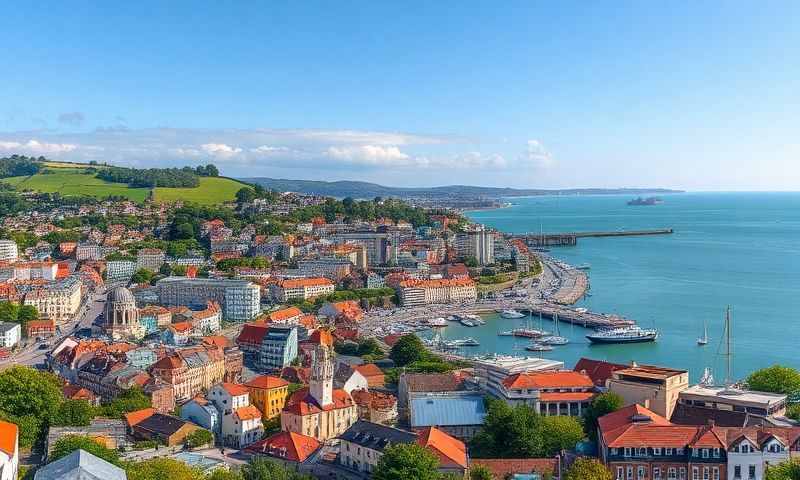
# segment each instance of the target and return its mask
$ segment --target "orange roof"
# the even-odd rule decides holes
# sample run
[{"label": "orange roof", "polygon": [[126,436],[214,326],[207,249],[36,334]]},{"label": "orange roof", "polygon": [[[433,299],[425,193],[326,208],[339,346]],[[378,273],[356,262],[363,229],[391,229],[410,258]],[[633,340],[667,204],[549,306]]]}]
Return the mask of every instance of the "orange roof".
[{"label": "orange roof", "polygon": [[333,341],[333,337],[329,329],[321,328],[316,330],[312,333],[307,341],[314,344],[332,346],[334,342]]},{"label": "orange roof", "polygon": [[125,419],[129,426],[133,426],[150,417],[156,413],[156,408],[146,408],[140,410],[128,413],[124,415]]},{"label": "orange roof", "polygon": [[313,277],[311,278],[289,279],[278,282],[278,285],[285,289],[288,288],[297,288],[329,285],[333,286],[334,285],[332,281],[326,278],[318,277]]},{"label": "orange roof", "polygon": [[0,450],[6,453],[9,457],[13,457],[16,451],[18,442],[18,436],[19,430],[17,425],[12,423],[0,420]]},{"label": "orange roof", "polygon": [[295,307],[291,307],[272,312],[266,316],[270,321],[277,322],[284,322],[292,318],[303,315],[303,312],[299,308]]},{"label": "orange roof", "polygon": [[604,440],[607,445],[609,445],[624,434],[635,425],[634,420],[638,418],[643,419],[650,418],[648,424],[638,424],[644,426],[672,426],[672,424],[665,418],[638,404],[633,404],[616,411],[603,416],[598,419],[598,424]]},{"label": "orange roof", "polygon": [[260,345],[268,331],[268,326],[263,323],[246,323],[243,327],[239,335],[236,340],[237,344],[253,344]]},{"label": "orange roof", "polygon": [[317,404],[316,400],[309,394],[309,388],[305,387],[298,390],[289,397],[284,408],[286,412],[302,416],[318,413],[324,411],[336,410],[350,407],[354,405],[352,398],[347,392],[341,389],[334,389],[332,393],[332,404],[323,407]]},{"label": "orange roof", "polygon": [[232,342],[226,337],[221,335],[216,335],[212,336],[206,336],[201,339],[204,343],[216,346],[220,348],[225,348],[231,346]]},{"label": "orange roof", "polygon": [[262,415],[260,411],[256,407],[252,405],[241,407],[235,410],[235,415],[241,420],[245,420],[260,419]]},{"label": "orange roof", "polygon": [[248,395],[249,391],[244,385],[232,383],[225,382],[220,385],[226,392],[232,396]]},{"label": "orange roof", "polygon": [[499,479],[509,478],[516,474],[527,474],[533,472],[554,475],[559,461],[555,458],[533,458],[511,459],[483,459],[471,458],[471,465],[482,465],[490,470],[494,478]]},{"label": "orange roof", "polygon": [[504,387],[508,389],[538,389],[579,387],[590,388],[594,386],[592,380],[586,375],[582,373],[573,371],[554,371],[552,372],[539,372],[519,373],[508,376],[503,382]]},{"label": "orange roof", "polygon": [[180,322],[172,324],[171,323],[170,327],[177,332],[186,332],[192,329],[192,324],[189,322]]},{"label": "orange roof", "polygon": [[76,385],[68,384],[62,387],[62,392],[65,397],[70,399],[77,400],[85,400],[90,401],[94,399],[95,397],[94,393],[87,389]]},{"label": "orange roof", "polygon": [[284,387],[289,385],[289,382],[281,378],[273,376],[266,375],[262,375],[252,379],[243,385],[247,386],[245,387],[260,389],[270,389]]},{"label": "orange roof", "polygon": [[315,315],[311,314],[306,314],[301,317],[298,322],[299,324],[304,326],[309,330],[316,328],[317,324],[317,319]]},{"label": "orange roof", "polygon": [[373,376],[384,376],[383,372],[376,364],[368,364],[353,366],[353,370],[357,371],[363,375],[366,378]]},{"label": "orange roof", "polygon": [[591,400],[597,394],[593,392],[544,392],[540,394],[540,401],[545,402],[582,402]]},{"label": "orange roof", "polygon": [[430,449],[440,459],[440,466],[447,468],[455,466],[461,468],[468,468],[467,451],[465,444],[459,440],[434,427],[428,427],[418,432],[417,443],[422,446]]},{"label": "orange roof", "polygon": [[283,431],[276,434],[249,446],[245,449],[248,453],[257,454],[273,455],[294,462],[302,462],[306,459],[321,446],[320,442],[314,438],[293,432]]}]

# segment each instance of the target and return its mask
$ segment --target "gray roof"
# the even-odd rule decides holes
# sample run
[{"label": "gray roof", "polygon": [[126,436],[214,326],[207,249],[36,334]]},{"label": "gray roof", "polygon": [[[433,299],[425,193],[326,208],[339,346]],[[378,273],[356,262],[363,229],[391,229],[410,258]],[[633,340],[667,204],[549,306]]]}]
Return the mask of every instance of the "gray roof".
[{"label": "gray roof", "polygon": [[4,322],[0,321],[0,333],[4,334],[9,331],[16,328],[21,328],[20,324],[11,322]]},{"label": "gray roof", "polygon": [[420,396],[411,399],[411,410],[412,414],[411,423],[412,428],[431,426],[455,426],[478,425],[483,424],[486,413],[483,395],[463,395],[440,395]]},{"label": "gray roof", "polygon": [[108,294],[107,299],[110,303],[127,303],[134,304],[135,300],[133,295],[129,289],[124,287],[116,287]]},{"label": "gray roof", "polygon": [[70,454],[38,469],[33,480],[127,480],[126,472],[122,469],[83,450],[76,450]]},{"label": "gray roof", "polygon": [[358,420],[337,438],[377,451],[381,451],[390,444],[407,444],[416,442],[417,435],[414,433],[383,425],[362,420]]}]

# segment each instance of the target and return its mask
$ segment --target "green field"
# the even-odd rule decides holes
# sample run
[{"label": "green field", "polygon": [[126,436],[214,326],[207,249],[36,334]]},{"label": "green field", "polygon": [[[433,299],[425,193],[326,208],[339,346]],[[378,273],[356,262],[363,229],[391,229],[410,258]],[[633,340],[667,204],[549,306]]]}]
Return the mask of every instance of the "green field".
[{"label": "green field", "polygon": [[126,197],[134,201],[143,202],[149,194],[149,188],[130,188],[123,184],[106,182],[95,177],[91,174],[84,173],[78,168],[60,168],[52,173],[40,173],[30,176],[5,178],[0,181],[10,184],[19,190],[31,190],[52,193],[58,192],[63,195],[82,195],[102,198],[112,195]]},{"label": "green field", "polygon": [[201,177],[199,186],[195,188],[167,188],[159,187],[154,189],[154,200],[157,202],[170,202],[181,201],[212,205],[235,200],[235,196],[236,192],[247,185],[231,179],[219,177]]}]

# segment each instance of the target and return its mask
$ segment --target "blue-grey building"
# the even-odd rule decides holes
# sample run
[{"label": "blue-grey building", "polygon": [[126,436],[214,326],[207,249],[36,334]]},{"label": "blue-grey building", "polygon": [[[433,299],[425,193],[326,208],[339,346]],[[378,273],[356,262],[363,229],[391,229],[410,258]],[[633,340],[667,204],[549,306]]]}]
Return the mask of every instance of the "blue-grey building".
[{"label": "blue-grey building", "polygon": [[219,413],[216,408],[203,398],[194,398],[181,406],[180,413],[181,419],[191,422],[219,435],[220,423]]},{"label": "blue-grey building", "polygon": [[158,360],[157,353],[151,348],[145,347],[141,347],[125,353],[129,364],[140,369],[147,369]]},{"label": "blue-grey building", "polygon": [[436,427],[454,437],[468,442],[483,426],[486,411],[483,394],[474,392],[457,392],[414,394],[410,400],[410,425],[413,430],[429,427]]},{"label": "blue-grey building", "polygon": [[298,330],[297,326],[291,325],[270,325],[268,330],[262,342],[261,350],[259,358],[259,367],[268,371],[277,371],[291,364],[298,354]]},{"label": "blue-grey building", "polygon": [[127,480],[126,472],[120,468],[83,450],[76,450],[69,454],[38,469],[33,479],[36,480],[92,479],[113,480]]}]

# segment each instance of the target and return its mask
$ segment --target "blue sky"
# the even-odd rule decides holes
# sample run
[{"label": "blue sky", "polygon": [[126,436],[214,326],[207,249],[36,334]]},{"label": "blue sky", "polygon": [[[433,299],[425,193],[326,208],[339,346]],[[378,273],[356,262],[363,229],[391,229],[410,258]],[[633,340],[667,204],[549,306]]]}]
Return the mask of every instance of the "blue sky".
[{"label": "blue sky", "polygon": [[5,67],[0,87],[0,154],[25,153],[70,160],[97,160],[145,167],[213,162],[227,175],[320,179],[360,179],[392,185],[472,184],[526,187],[598,187],[657,186],[704,190],[798,190],[800,145],[800,2],[431,2],[170,2],[20,2],[6,6],[0,19],[0,60]]}]

